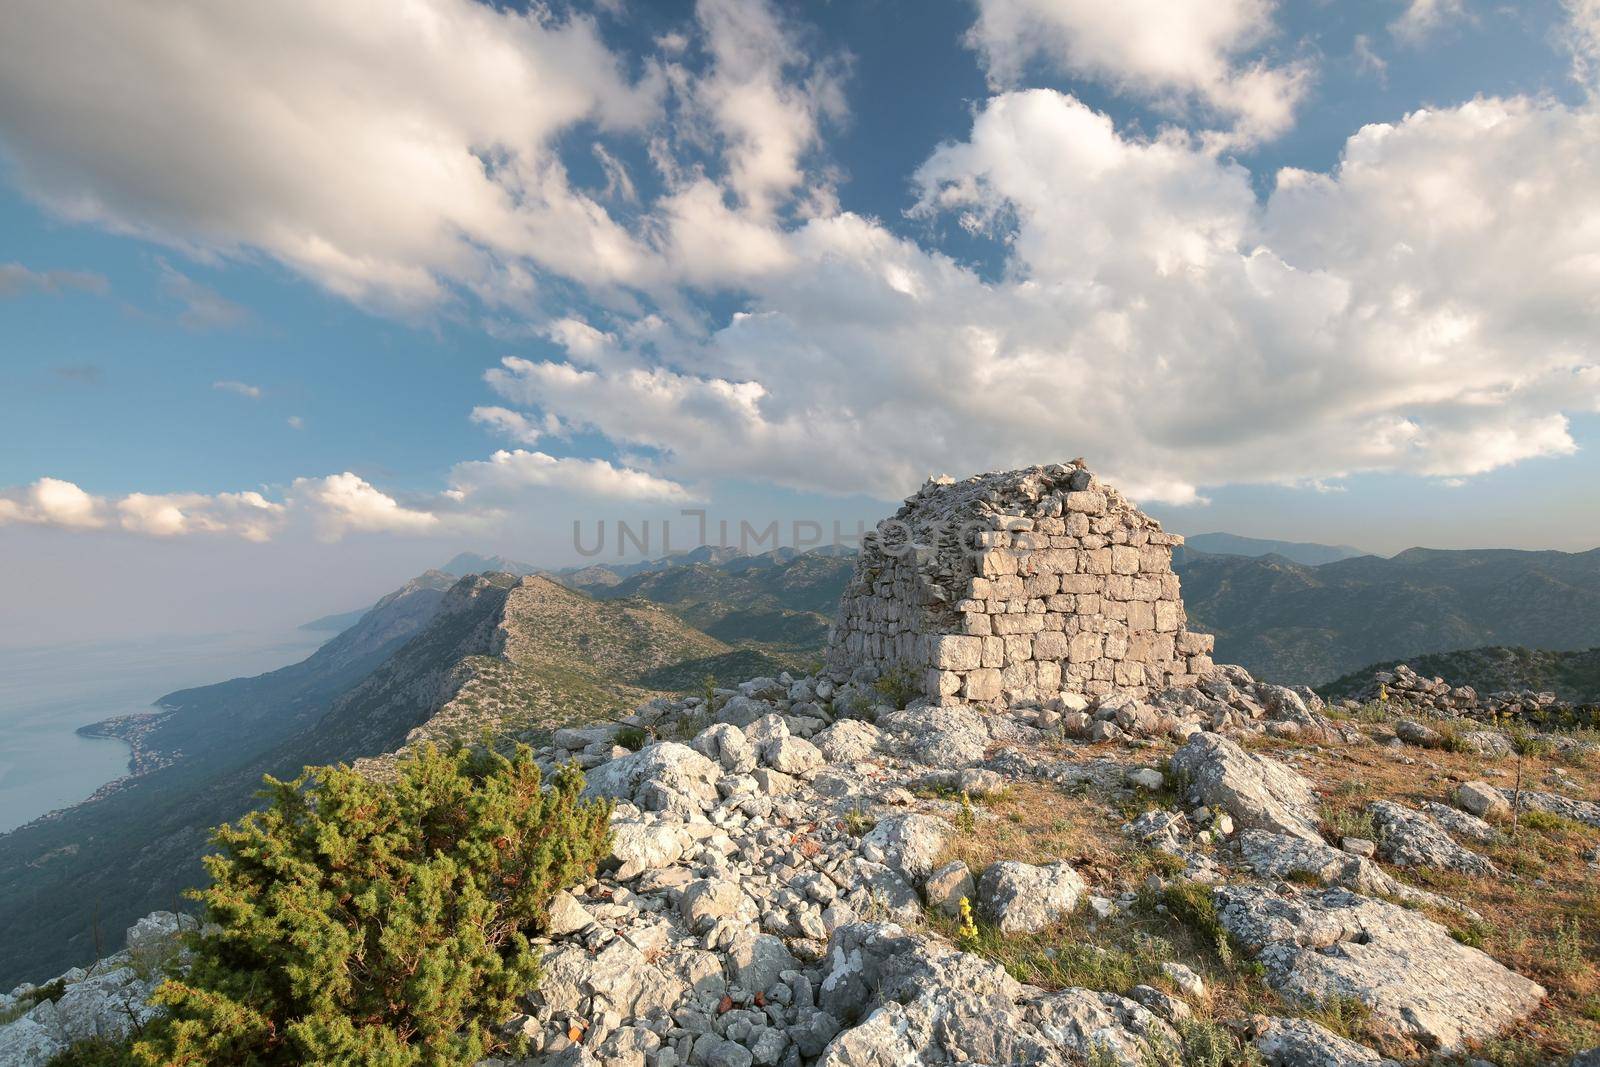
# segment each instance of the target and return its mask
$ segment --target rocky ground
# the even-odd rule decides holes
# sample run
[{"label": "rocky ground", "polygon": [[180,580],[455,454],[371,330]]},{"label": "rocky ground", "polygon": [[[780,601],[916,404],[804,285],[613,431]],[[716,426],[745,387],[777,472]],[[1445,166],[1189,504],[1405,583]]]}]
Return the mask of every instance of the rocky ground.
[{"label": "rocky ground", "polygon": [[[597,880],[556,897],[544,950],[544,979],[508,1026],[529,1040],[525,1064],[740,1067],[948,1064],[1371,1064],[1395,1062],[1591,1063],[1579,1054],[1599,1043],[1600,761],[1591,742],[1400,718],[1381,705],[1328,709],[1312,693],[1259,683],[1238,668],[1223,667],[1194,686],[1139,700],[1063,701],[1007,709],[891,707],[868,685],[782,676],[684,701],[657,700],[619,722],[557,730],[541,754],[551,764],[574,758],[588,770],[590,792],[616,798],[613,856]],[[0,1065],[40,1063],[69,1038],[127,1032],[148,989],[131,961],[111,962],[2,999]],[[86,1011],[90,983],[124,971],[126,1011]]]}]

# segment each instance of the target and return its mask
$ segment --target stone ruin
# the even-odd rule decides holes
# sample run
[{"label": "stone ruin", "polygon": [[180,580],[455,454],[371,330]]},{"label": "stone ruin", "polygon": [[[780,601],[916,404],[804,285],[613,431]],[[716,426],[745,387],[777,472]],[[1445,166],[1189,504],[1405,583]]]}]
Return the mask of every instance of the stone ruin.
[{"label": "stone ruin", "polygon": [[1190,685],[1212,669],[1213,636],[1188,631],[1177,575],[1171,569],[1172,548],[1183,543],[1078,462],[981,475],[960,481],[946,477],[931,479],[890,518],[866,536],[831,635],[827,662],[830,672],[866,680],[890,674],[938,704],[1046,701],[1068,694],[1090,699],[1121,691],[1143,696],[1170,686]]}]

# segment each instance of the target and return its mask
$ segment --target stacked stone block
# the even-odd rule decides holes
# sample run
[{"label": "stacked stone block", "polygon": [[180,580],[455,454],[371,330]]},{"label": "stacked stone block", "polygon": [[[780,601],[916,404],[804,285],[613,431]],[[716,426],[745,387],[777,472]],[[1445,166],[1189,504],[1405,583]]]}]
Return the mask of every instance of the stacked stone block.
[{"label": "stacked stone block", "polygon": [[1027,468],[957,481],[932,479],[868,537],[841,603],[830,643],[828,666],[838,673],[898,673],[939,703],[1047,700],[1065,693],[1096,697],[1119,691],[1145,693],[1172,685],[1190,684],[1212,669],[1212,636],[1188,631],[1177,577],[1171,570],[1171,549],[1182,542],[1079,464]]}]

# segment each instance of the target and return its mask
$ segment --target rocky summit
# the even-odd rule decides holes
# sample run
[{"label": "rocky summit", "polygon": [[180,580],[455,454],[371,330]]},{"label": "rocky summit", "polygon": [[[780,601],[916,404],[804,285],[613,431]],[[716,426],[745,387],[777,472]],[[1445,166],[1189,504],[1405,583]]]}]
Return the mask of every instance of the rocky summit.
[{"label": "rocky summit", "polygon": [[[867,581],[882,557],[868,551],[842,607],[833,653],[820,673],[757,678],[695,697],[658,697],[613,720],[578,722],[538,737],[541,764],[584,766],[589,794],[615,800],[609,856],[596,878],[558,894],[540,938],[544,973],[503,1027],[527,1043],[518,1064],[548,1067],[887,1067],[893,1065],[1589,1063],[1597,1056],[1594,884],[1600,877],[1599,760],[1592,737],[1482,731],[1500,743],[1438,745],[1388,704],[1329,707],[1313,691],[1260,681],[1238,666],[1213,666],[1184,628],[1176,588],[1156,565],[1167,549],[1080,466],[934,486],[985,501],[994,487],[1031,486],[1035,537],[1079,537],[1079,546],[1038,548],[1072,564],[1028,574],[1012,539],[1004,574],[969,575],[933,545],[922,563]],[[41,1064],[82,1036],[127,1034],[148,1010],[149,971],[117,957],[0,997],[0,1065]],[[896,657],[946,649],[951,636],[977,639],[981,651],[952,689],[932,665],[908,688]],[[986,635],[930,630],[928,620],[1041,619],[1039,629]],[[1111,646],[1159,637],[1158,670],[1119,674]],[[1032,636],[1030,657],[983,667],[988,641]],[[972,687],[974,675],[1034,663],[1022,684]],[[1088,575],[1100,592],[1061,593],[1063,576]],[[1040,659],[1039,636],[1065,634],[1066,651]],[[1093,634],[1096,655],[1075,660],[1069,650],[1079,635]],[[894,605],[900,635],[870,629]],[[1057,535],[1037,526],[1050,517],[1081,532]],[[1151,609],[1148,627],[1128,620],[1135,603]],[[1156,593],[1152,600],[1108,595],[1115,588]],[[151,927],[175,930],[176,916],[154,916]],[[1027,586],[1040,573],[1056,591]]]}]

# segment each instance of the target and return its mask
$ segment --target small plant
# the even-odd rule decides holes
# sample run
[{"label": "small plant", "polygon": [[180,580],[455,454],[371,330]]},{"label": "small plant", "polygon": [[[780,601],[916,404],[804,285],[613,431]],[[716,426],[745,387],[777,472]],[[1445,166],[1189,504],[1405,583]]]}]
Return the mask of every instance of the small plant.
[{"label": "small plant", "polygon": [[872,687],[887,702],[898,709],[904,709],[910,701],[922,694],[914,672],[905,666],[897,664],[882,673]]},{"label": "small plant", "polygon": [[843,821],[845,830],[853,836],[859,838],[864,836],[876,826],[876,820],[872,819],[867,813],[864,803],[859,797],[850,811],[845,814]]},{"label": "small plant", "polygon": [[973,951],[977,949],[979,941],[979,932],[975,922],[972,908],[968,898],[964,896],[959,900],[958,911],[959,926],[957,932],[956,941],[964,950]]},{"label": "small plant", "polygon": [[1322,1000],[1314,1010],[1307,1012],[1306,1016],[1332,1032],[1344,1037],[1359,1040],[1371,1019],[1372,1012],[1370,1007],[1356,998],[1340,995],[1335,995]]},{"label": "small plant", "polygon": [[1583,928],[1577,916],[1557,917],[1551,936],[1547,939],[1549,963],[1556,972],[1565,975],[1576,974],[1585,967],[1585,955],[1583,941]]},{"label": "small plant", "polygon": [[1184,880],[1177,880],[1168,884],[1158,892],[1144,891],[1141,900],[1144,910],[1155,911],[1157,905],[1163,906],[1171,919],[1187,929],[1197,944],[1212,953],[1224,968],[1231,969],[1235,963],[1235,954],[1231,937],[1219,919],[1210,887],[1203,884]]},{"label": "small plant", "polygon": [[95,1038],[74,1043],[47,1062],[46,1067],[123,1067],[130,1062],[130,1042],[126,1040],[117,1041]]},{"label": "small plant", "polygon": [[964,789],[960,795],[960,805],[956,819],[957,828],[963,833],[970,834],[975,831],[975,814],[969,793]]},{"label": "small plant", "polygon": [[1214,1020],[1195,1017],[1179,1020],[1175,1026],[1180,1040],[1176,1048],[1170,1042],[1163,1042],[1150,1049],[1142,1058],[1142,1067],[1261,1067],[1265,1062],[1257,1051]]},{"label": "small plant", "polygon": [[1475,948],[1482,948],[1486,941],[1487,932],[1483,924],[1475,920],[1469,919],[1462,925],[1451,924],[1448,929],[1452,937],[1462,944]]},{"label": "small plant", "polygon": [[642,727],[628,726],[618,731],[614,738],[615,744],[633,751],[639,751],[650,739],[650,733]]}]

